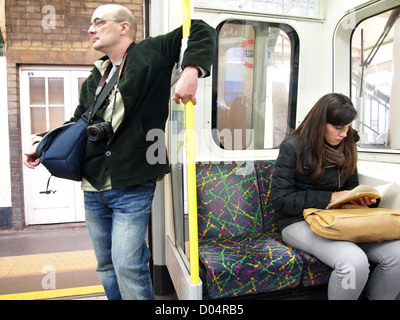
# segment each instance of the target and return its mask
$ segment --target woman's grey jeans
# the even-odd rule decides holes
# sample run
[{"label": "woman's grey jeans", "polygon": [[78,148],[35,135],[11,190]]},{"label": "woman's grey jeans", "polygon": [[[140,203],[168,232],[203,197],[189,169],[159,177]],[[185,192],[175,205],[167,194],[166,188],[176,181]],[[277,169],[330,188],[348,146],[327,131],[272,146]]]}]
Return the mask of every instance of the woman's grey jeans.
[{"label": "woman's grey jeans", "polygon": [[[316,257],[329,266],[334,269],[329,279],[328,292],[328,299],[335,300],[358,299],[364,288],[366,297],[372,300],[394,300],[400,291],[400,240],[365,243],[354,243],[347,241],[330,240],[317,235],[310,228],[307,222],[303,221],[292,224],[282,230],[283,241],[295,248],[302,250]],[[370,270],[369,261],[376,263],[376,266],[369,276]]]}]

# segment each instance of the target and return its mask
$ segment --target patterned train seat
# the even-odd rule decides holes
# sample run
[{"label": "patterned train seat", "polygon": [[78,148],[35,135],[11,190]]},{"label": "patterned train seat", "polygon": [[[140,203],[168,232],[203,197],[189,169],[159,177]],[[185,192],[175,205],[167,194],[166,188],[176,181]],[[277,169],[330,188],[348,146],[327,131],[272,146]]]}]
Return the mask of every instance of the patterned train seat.
[{"label": "patterned train seat", "polygon": [[217,164],[197,164],[198,229],[199,237],[199,257],[206,271],[206,283],[210,298],[224,298],[269,292],[296,287],[300,284],[302,265],[302,261],[294,251],[264,231],[260,195],[255,167],[253,162],[246,163]]},{"label": "patterned train seat", "polygon": [[[271,207],[270,197],[272,176],[274,165],[274,161],[257,161],[255,164],[259,186],[260,193],[264,232],[269,234],[278,241],[283,242],[280,234],[274,222],[273,217],[274,211]],[[301,283],[304,287],[324,284],[328,283],[329,277],[332,271],[331,268],[323,263],[318,259],[300,250],[287,245],[290,248],[299,255],[303,263]]]}]

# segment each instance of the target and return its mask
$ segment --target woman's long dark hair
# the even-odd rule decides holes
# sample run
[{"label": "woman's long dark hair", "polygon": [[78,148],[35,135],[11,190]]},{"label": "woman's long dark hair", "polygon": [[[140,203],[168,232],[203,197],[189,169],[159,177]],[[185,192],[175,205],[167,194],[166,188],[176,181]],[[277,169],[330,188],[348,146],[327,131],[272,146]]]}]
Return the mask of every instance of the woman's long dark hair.
[{"label": "woman's long dark hair", "polygon": [[[314,106],[300,125],[291,135],[299,135],[299,145],[297,161],[297,171],[303,174],[309,174],[312,181],[314,181],[320,178],[325,170],[325,158],[323,150],[325,141],[325,134],[326,124],[330,124],[334,126],[344,126],[350,124],[357,116],[357,112],[354,107],[352,102],[347,96],[336,93],[331,93],[322,97]],[[353,174],[356,168],[357,160],[357,151],[354,139],[354,129],[350,127],[346,138],[343,139],[344,148],[345,162],[342,168],[341,175],[345,176],[349,176]],[[307,164],[305,167],[305,160]]]}]

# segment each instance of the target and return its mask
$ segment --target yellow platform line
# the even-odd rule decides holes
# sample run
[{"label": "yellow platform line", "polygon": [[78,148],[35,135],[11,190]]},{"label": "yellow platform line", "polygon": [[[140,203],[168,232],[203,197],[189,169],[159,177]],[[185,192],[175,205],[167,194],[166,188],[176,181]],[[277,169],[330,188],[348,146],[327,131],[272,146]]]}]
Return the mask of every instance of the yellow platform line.
[{"label": "yellow platform line", "polygon": [[40,300],[53,299],[65,297],[81,296],[95,294],[99,294],[104,293],[104,289],[102,285],[94,285],[96,286],[91,286],[71,288],[50,290],[38,291],[34,292],[18,293],[12,294],[0,295],[0,300]]},{"label": "yellow platform line", "polygon": [[48,266],[53,267],[55,272],[64,272],[80,270],[88,270],[96,268],[97,262],[93,250],[84,250],[82,251],[61,252],[55,253],[39,254],[18,256],[0,257],[0,278],[42,274],[46,272],[44,268]]}]

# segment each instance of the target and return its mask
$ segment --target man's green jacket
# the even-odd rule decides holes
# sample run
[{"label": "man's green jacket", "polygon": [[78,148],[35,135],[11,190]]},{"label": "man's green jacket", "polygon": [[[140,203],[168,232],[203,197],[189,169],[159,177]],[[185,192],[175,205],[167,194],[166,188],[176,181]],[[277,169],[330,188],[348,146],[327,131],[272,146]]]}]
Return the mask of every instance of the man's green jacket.
[{"label": "man's green jacket", "polygon": [[[132,186],[162,176],[170,171],[168,159],[152,165],[146,158],[146,151],[155,141],[146,141],[147,132],[152,129],[158,129],[165,130],[165,124],[168,116],[171,78],[173,68],[175,64],[179,60],[182,35],[182,27],[164,35],[146,39],[138,43],[132,43],[128,49],[128,55],[118,87],[122,97],[125,110],[123,120],[110,140],[92,142],[88,140],[85,157],[83,174],[93,187],[100,191],[104,175],[108,169],[113,189]],[[182,65],[194,65],[199,67],[209,75],[216,48],[216,32],[212,27],[200,20],[193,20],[188,44],[183,58]],[[90,76],[83,83],[80,96],[80,102],[71,121],[77,121],[86,110],[92,106],[96,89],[101,79],[101,74],[95,66]],[[94,118],[95,123],[104,121],[101,109]],[[101,59],[107,60],[108,56]]]}]

